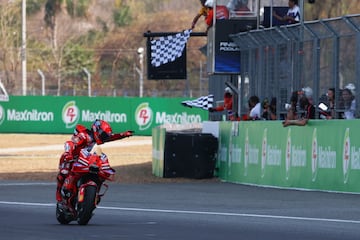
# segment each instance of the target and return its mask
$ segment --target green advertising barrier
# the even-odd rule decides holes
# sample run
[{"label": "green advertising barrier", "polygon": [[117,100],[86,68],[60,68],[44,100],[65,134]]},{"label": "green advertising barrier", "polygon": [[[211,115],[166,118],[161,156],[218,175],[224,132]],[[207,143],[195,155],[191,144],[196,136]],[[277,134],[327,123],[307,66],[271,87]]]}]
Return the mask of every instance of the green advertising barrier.
[{"label": "green advertising barrier", "polygon": [[159,177],[163,177],[164,175],[164,154],[165,140],[166,128],[157,127],[152,129],[152,174],[155,176]]},{"label": "green advertising barrier", "polygon": [[185,100],[190,100],[187,98],[138,98],[116,97],[68,97],[46,96],[10,96],[9,102],[0,102],[0,133],[72,133],[76,124],[82,124],[89,127],[94,120],[98,118],[108,121],[115,132],[130,130],[134,130],[136,135],[145,135],[150,136],[154,127],[165,124],[173,124],[198,123],[208,119],[208,112],[199,108],[191,108],[185,107],[180,103]]},{"label": "green advertising barrier", "polygon": [[220,123],[218,160],[217,165],[219,178],[231,182],[280,187],[346,192],[360,192],[360,135],[359,120],[312,120],[305,126],[297,126],[283,127],[280,121],[225,122]]}]

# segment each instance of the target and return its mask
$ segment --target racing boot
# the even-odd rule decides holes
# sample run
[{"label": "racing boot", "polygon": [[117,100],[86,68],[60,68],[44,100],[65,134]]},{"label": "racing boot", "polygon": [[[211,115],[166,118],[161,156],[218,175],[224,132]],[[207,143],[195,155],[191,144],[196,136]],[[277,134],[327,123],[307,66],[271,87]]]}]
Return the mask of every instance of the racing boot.
[{"label": "racing boot", "polygon": [[75,185],[77,180],[76,179],[74,176],[70,175],[65,180],[63,186],[61,190],[62,199],[64,199],[66,204],[66,205],[73,214],[75,218],[76,216],[76,212],[74,206],[74,201],[76,194],[76,185]]},{"label": "racing boot", "polygon": [[57,202],[58,202],[62,201],[61,190],[63,186],[65,180],[69,175],[70,170],[72,161],[71,161],[68,153],[63,153],[61,157],[60,156],[59,167],[59,172],[57,176],[57,183],[56,198]]},{"label": "racing boot", "polygon": [[60,207],[66,212],[67,212],[72,215],[72,216],[75,220],[77,214],[74,208],[74,204],[73,203],[75,194],[70,191],[64,187],[62,187],[61,191],[62,201],[57,204],[63,205]]},{"label": "racing boot", "polygon": [[66,177],[62,174],[60,172],[57,176],[57,183],[56,196],[56,200],[58,203],[62,201],[63,198],[62,197],[61,191],[65,178]]}]

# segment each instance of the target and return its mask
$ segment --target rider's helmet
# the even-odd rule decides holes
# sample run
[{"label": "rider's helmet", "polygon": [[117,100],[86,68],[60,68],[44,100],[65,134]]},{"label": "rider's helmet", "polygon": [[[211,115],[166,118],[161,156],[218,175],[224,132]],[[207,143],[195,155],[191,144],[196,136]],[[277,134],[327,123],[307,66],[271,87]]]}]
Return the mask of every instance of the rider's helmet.
[{"label": "rider's helmet", "polygon": [[94,137],[95,140],[97,144],[103,144],[112,134],[112,129],[110,125],[106,121],[100,120],[97,119],[92,125],[92,129]]}]

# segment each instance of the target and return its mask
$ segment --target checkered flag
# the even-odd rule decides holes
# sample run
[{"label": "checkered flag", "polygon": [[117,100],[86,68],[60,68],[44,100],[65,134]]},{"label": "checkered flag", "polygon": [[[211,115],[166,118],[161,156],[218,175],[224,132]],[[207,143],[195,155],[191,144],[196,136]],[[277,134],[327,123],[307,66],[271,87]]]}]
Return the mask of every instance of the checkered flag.
[{"label": "checkered flag", "polygon": [[213,107],[214,95],[211,94],[207,96],[203,96],[194,100],[187,100],[180,103],[183,105],[191,108],[194,107],[201,108],[205,110],[208,110]]},{"label": "checkered flag", "polygon": [[193,30],[189,29],[175,35],[172,35],[161,37],[159,39],[151,41],[151,64],[156,67],[159,67],[160,65],[175,61],[175,60],[181,56],[184,49],[192,31]]}]

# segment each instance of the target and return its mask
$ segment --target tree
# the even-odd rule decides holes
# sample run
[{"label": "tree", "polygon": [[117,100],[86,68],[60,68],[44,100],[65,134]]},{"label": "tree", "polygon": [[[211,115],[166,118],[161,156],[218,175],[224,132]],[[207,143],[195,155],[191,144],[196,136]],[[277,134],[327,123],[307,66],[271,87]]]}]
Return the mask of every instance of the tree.
[{"label": "tree", "polygon": [[314,20],[328,18],[332,18],[341,16],[345,15],[354,14],[358,13],[360,8],[358,4],[358,0],[336,1],[338,0],[320,0],[322,1],[317,1],[316,0],[314,4],[306,4],[304,13],[305,15],[305,20]]},{"label": "tree", "polygon": [[20,52],[21,40],[21,18],[17,17],[21,15],[21,8],[15,3],[8,3],[5,5],[0,5],[0,60],[2,64],[0,68],[4,71],[5,79],[3,79],[7,89],[16,91],[20,86],[20,82],[16,81],[18,75],[21,64],[21,56]]},{"label": "tree", "polygon": [[[71,40],[75,39],[76,34],[73,34],[78,31],[75,29],[71,29],[72,23],[68,22],[68,25],[66,25],[66,19],[60,14],[64,11],[67,11],[72,18],[85,18],[89,15],[87,10],[90,5],[93,1],[75,0],[71,1],[67,0],[47,0],[45,4],[45,13],[44,20],[49,30],[49,35],[53,57],[56,64],[56,68],[55,72],[57,79],[57,83],[58,87],[57,91],[57,95],[61,95],[62,74],[63,54],[66,44],[71,42]],[[67,28],[67,30],[62,29],[63,36],[62,34],[61,48],[59,45],[60,40],[58,36],[59,27],[58,23],[59,19],[62,19],[62,24],[63,28]]]},{"label": "tree", "polygon": [[[84,90],[85,83],[84,80],[86,76],[84,74],[84,68],[90,70],[94,70],[94,63],[92,60],[94,55],[93,50],[84,49],[83,45],[74,43],[70,43],[65,46],[63,58],[63,64],[66,65],[66,72],[62,75],[72,80],[71,85],[70,85],[74,90],[78,89],[79,90]],[[78,82],[83,84],[77,84]]]},{"label": "tree", "polygon": [[113,12],[113,21],[117,27],[121,27],[129,25],[131,23],[132,19],[130,8],[130,6],[124,4],[123,1],[117,1],[116,0],[115,5]]}]

